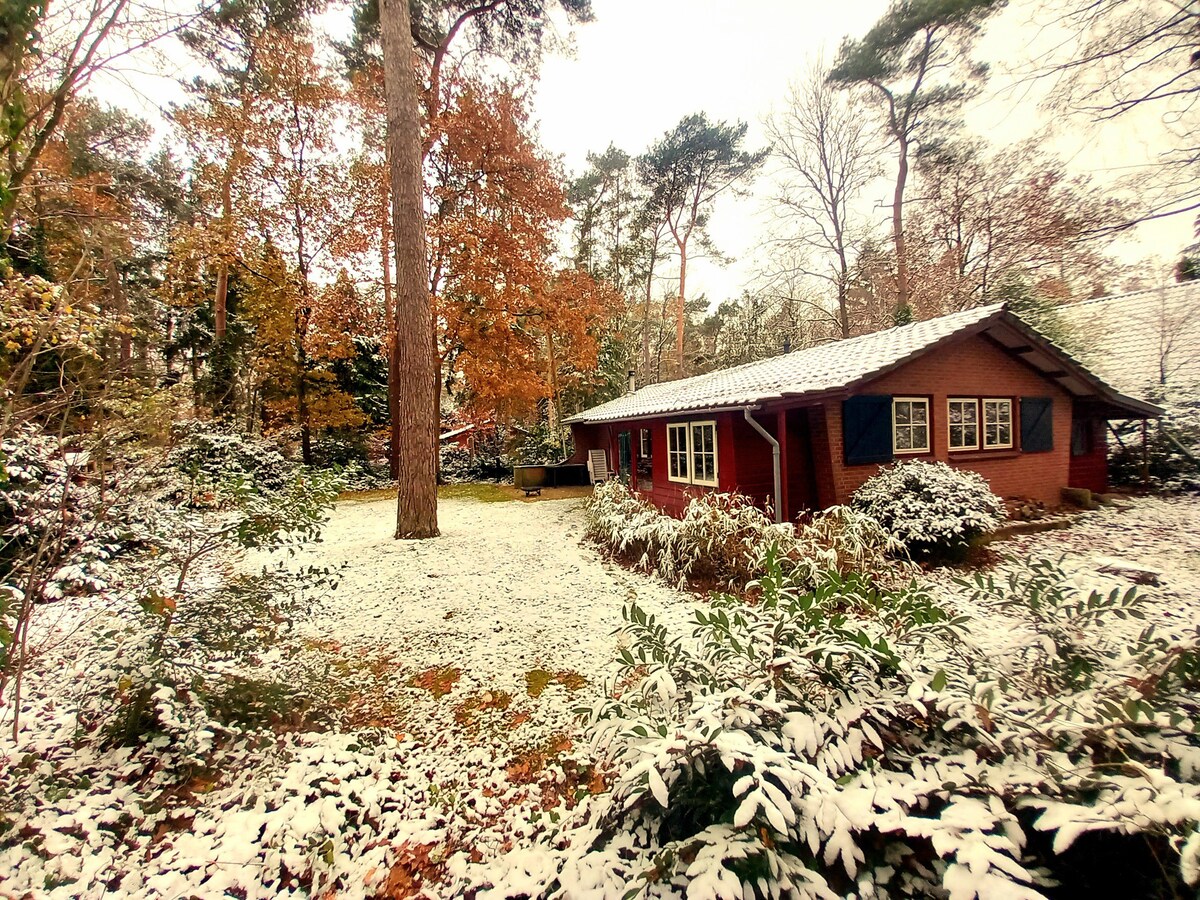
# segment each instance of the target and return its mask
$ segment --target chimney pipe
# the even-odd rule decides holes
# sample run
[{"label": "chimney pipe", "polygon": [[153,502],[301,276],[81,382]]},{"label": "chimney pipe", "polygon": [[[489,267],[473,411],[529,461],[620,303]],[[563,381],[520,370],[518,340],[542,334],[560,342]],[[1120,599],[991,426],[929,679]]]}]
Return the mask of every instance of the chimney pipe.
[{"label": "chimney pipe", "polygon": [[636,389],[635,382],[635,370],[629,369],[627,375],[627,393],[634,393]]}]

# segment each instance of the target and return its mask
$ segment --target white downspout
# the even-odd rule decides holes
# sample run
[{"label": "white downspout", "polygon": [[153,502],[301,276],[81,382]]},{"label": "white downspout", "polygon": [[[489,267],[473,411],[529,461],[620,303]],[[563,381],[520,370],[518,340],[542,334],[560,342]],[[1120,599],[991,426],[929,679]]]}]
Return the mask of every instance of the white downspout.
[{"label": "white downspout", "polygon": [[771,444],[773,456],[774,503],[775,523],[783,523],[781,472],[781,449],[778,440],[769,433],[757,420],[752,417],[750,407],[744,407],[743,412],[745,420],[764,438]]}]

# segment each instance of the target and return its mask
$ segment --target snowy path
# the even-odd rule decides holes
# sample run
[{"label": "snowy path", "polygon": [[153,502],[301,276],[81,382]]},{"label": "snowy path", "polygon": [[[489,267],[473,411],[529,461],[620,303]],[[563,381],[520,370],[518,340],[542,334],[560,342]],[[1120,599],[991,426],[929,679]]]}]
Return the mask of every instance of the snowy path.
[{"label": "snowy path", "polygon": [[325,533],[324,543],[297,557],[303,562],[347,567],[338,588],[308,626],[351,646],[386,646],[418,670],[436,666],[460,666],[465,675],[514,693],[525,688],[525,673],[532,669],[573,670],[592,680],[599,678],[615,657],[617,646],[612,633],[621,623],[621,606],[635,597],[646,610],[683,624],[690,613],[689,596],[603,560],[592,548],[581,546],[582,521],[577,500],[487,503],[465,500],[439,503],[440,538],[430,541],[394,541],[394,500],[339,503]]}]

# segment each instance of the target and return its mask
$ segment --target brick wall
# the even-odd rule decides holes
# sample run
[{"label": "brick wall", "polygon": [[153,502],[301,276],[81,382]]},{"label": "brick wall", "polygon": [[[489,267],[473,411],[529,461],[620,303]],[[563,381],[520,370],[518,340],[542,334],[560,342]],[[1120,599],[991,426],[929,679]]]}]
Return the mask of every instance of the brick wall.
[{"label": "brick wall", "polygon": [[[861,393],[924,396],[930,397],[931,453],[897,455],[897,459],[911,458],[944,461],[961,468],[977,471],[989,481],[994,492],[1004,498],[1028,498],[1055,505],[1059,502],[1061,488],[1068,485],[1071,430],[1071,398],[1066,392],[981,336],[974,336],[928,353],[861,388]],[[1053,449],[1045,453],[1023,453],[1019,450],[948,452],[947,398],[966,397],[1013,398],[1014,444],[1020,444],[1019,400],[1021,396],[1053,397]],[[879,465],[844,465],[840,400],[825,403],[832,485],[817,484],[822,504],[845,502],[855,489],[879,470]]]}]

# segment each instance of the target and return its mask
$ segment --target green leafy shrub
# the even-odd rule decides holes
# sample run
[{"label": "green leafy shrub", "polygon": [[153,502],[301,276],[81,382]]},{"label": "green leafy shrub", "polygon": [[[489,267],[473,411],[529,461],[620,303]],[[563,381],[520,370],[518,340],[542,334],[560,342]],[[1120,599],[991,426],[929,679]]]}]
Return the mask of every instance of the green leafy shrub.
[{"label": "green leafy shrub", "polygon": [[1003,519],[1004,511],[1002,500],[992,493],[986,480],[976,472],[953,468],[944,462],[901,461],[883,469],[857,489],[852,497],[851,506],[876,520],[913,557],[951,558],[962,553],[972,539],[997,527]]},{"label": "green leafy shrub", "polygon": [[553,464],[568,458],[572,452],[572,446],[569,438],[564,442],[563,434],[551,428],[547,422],[538,422],[532,426],[522,430],[514,454],[519,464]]},{"label": "green leafy shrub", "polygon": [[[1075,869],[1059,865],[1063,855],[1090,833],[1106,833],[1131,851],[1151,840],[1161,864],[1159,885],[1144,885],[1144,895],[1183,896],[1183,883],[1200,883],[1200,738],[1200,627],[1120,638],[1112,625],[1139,610],[1137,592],[1083,592],[1054,564],[1016,570],[1007,582],[982,579],[971,587],[987,618],[978,623],[951,613],[915,584],[884,591],[867,578],[828,574],[812,590],[785,574],[778,552],[768,552],[760,602],[752,606],[727,596],[696,612],[691,641],[678,636],[634,605],[628,608],[615,690],[609,698],[579,711],[589,719],[593,744],[616,775],[610,792],[592,799],[541,848],[539,889],[522,866],[493,880],[498,897],[515,888],[535,898],[586,889],[597,896],[1044,898]],[[1112,857],[1092,857],[1091,868],[1113,867]],[[1038,671],[1038,661],[1057,660],[1053,673]]]},{"label": "green leafy shrub", "polygon": [[[233,566],[246,550],[277,551],[316,539],[341,484],[333,473],[302,470],[276,492],[260,493],[244,488],[221,490],[229,500],[221,512],[197,511],[185,503],[147,523],[146,541],[153,549],[143,556],[127,593],[136,603],[137,613],[117,618],[92,651],[91,669],[107,672],[116,686],[116,699],[81,696],[81,721],[104,726],[115,741],[132,744],[159,735],[186,742],[203,732],[209,739],[224,726],[278,724],[307,705],[295,683],[263,680],[257,676],[256,656],[280,646],[293,618],[310,604],[314,591],[333,587],[331,572],[311,567],[292,572],[279,566],[255,576],[238,575]],[[214,579],[211,567],[219,562],[222,569]]]},{"label": "green leafy shrub", "polygon": [[179,480],[168,485],[165,498],[199,507],[215,507],[237,503],[237,496],[246,492],[269,493],[280,491],[294,479],[299,467],[285,457],[278,445],[268,439],[251,437],[214,422],[192,421],[179,424],[173,430],[173,445],[166,456],[165,469],[178,475]]}]

